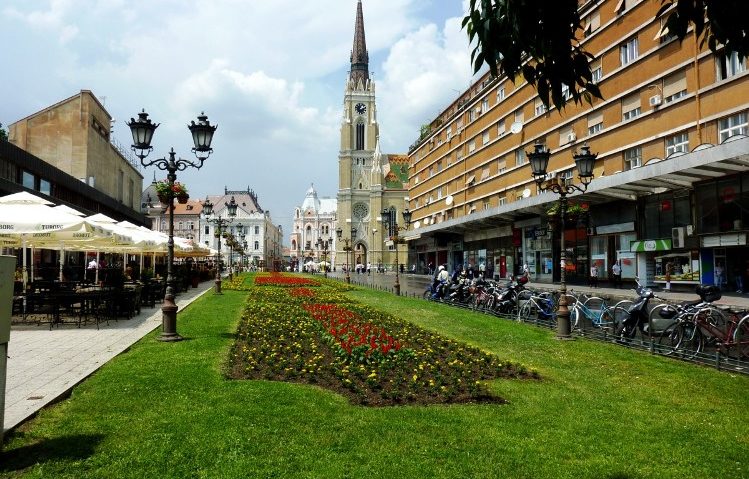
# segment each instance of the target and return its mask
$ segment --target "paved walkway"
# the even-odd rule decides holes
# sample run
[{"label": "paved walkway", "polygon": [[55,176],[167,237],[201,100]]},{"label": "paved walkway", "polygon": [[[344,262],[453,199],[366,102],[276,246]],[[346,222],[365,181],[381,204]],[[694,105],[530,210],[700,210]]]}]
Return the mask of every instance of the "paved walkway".
[{"label": "paved walkway", "polygon": [[[65,395],[74,387],[111,359],[124,351],[151,331],[162,325],[161,304],[157,303],[155,308],[143,308],[140,314],[130,319],[123,319],[100,325],[99,331],[93,324],[80,327],[65,325],[49,330],[49,325],[12,325],[10,336],[4,418],[4,431],[12,429],[34,415],[38,410]],[[176,301],[180,311],[201,295],[213,287],[213,281],[207,281],[178,295]]]}]

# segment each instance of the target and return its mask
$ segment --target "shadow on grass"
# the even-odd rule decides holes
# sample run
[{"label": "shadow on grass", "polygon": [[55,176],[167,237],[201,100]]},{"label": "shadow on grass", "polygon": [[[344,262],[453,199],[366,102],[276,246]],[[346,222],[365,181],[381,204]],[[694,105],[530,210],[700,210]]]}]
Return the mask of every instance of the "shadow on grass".
[{"label": "shadow on grass", "polygon": [[98,445],[103,440],[104,435],[95,434],[93,435],[80,435],[66,436],[50,439],[43,439],[35,443],[9,450],[5,449],[0,454],[0,472],[22,471],[36,464],[41,464],[52,461],[65,460],[80,460],[85,459],[93,455]]}]

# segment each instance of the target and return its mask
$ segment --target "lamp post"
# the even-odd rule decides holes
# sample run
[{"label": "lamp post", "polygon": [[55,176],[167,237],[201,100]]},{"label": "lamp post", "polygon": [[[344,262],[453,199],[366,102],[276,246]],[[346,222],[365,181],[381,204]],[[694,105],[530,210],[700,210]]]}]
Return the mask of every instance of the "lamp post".
[{"label": "lamp post", "polygon": [[404,227],[398,226],[396,212],[395,208],[391,206],[389,209],[385,208],[382,212],[382,219],[384,227],[387,228],[389,235],[395,246],[396,272],[396,278],[394,286],[396,296],[400,294],[399,272],[400,268],[398,256],[398,246],[402,240],[399,235],[399,231],[404,231],[408,229],[411,223],[412,213],[408,208],[405,208],[402,214],[405,225]]},{"label": "lamp post", "polygon": [[327,278],[327,274],[328,266],[327,256],[329,251],[329,244],[328,240],[323,240],[320,236],[316,243],[316,244],[321,251],[324,264],[323,267],[324,277]]},{"label": "lamp post", "polygon": [[589,146],[585,143],[581,148],[581,152],[573,155],[582,187],[572,184],[560,183],[556,178],[547,182],[546,173],[550,157],[550,151],[541,143],[535,143],[533,152],[527,152],[534,179],[540,191],[551,191],[560,195],[559,208],[561,232],[560,247],[561,253],[560,268],[560,297],[557,315],[557,339],[571,339],[570,313],[568,307],[566,297],[566,268],[565,227],[565,218],[567,207],[567,195],[576,191],[585,192],[593,177],[593,169],[597,155],[590,152]]},{"label": "lamp post", "polygon": [[227,203],[227,219],[223,218],[219,215],[213,218],[213,205],[207,197],[203,205],[203,213],[207,222],[212,223],[215,225],[217,231],[214,235],[218,238],[217,261],[217,268],[214,294],[222,294],[221,287],[221,238],[225,227],[232,222],[236,214],[238,204],[236,202],[233,196],[232,196],[229,203]]},{"label": "lamp post", "polygon": [[350,274],[350,266],[349,257],[352,250],[353,239],[356,237],[357,231],[356,227],[352,227],[350,231],[350,238],[342,238],[343,230],[339,227],[336,231],[337,237],[339,241],[343,241],[344,245],[343,250],[346,251],[346,273],[345,280],[347,283],[351,283]]},{"label": "lamp post", "polygon": [[[377,264],[375,260],[376,260],[375,255],[375,249],[374,247],[376,240],[375,241],[376,234],[378,230],[375,228],[372,229],[372,238],[373,236],[371,247],[371,263],[374,265],[379,273],[379,269]],[[373,282],[374,284],[374,280],[373,278]]]},{"label": "lamp post", "polygon": [[167,171],[167,178],[169,185],[168,202],[169,212],[168,245],[166,290],[162,308],[162,331],[157,340],[164,341],[178,341],[183,338],[176,333],[176,317],[178,308],[174,300],[175,295],[173,270],[174,252],[174,201],[175,195],[173,189],[177,177],[175,172],[183,171],[189,166],[200,170],[205,160],[212,154],[211,142],[217,126],[211,125],[204,113],[197,117],[198,122],[193,121],[188,126],[193,138],[194,146],[191,150],[197,158],[197,162],[176,157],[174,149],[170,148],[169,157],[146,161],[147,157],[153,149],[151,142],[155,131],[159,124],[151,122],[146,113],[143,109],[136,120],[132,118],[127,124],[131,130],[133,141],[131,148],[138,157],[144,167],[154,166],[163,171]]}]

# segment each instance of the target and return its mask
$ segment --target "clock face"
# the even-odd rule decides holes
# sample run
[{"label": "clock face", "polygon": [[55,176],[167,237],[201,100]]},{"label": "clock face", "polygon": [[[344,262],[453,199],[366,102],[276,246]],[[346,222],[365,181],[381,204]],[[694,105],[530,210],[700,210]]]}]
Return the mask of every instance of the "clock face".
[{"label": "clock face", "polygon": [[361,103],[359,103],[355,105],[355,110],[358,114],[363,115],[366,111],[367,108],[365,104]]}]

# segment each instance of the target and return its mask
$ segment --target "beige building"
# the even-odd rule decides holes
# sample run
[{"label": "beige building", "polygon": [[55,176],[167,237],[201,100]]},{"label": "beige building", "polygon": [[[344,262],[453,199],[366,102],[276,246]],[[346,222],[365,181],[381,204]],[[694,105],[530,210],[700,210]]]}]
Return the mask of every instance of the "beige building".
[{"label": "beige building", "polygon": [[677,264],[682,283],[715,282],[715,269],[729,261],[749,262],[746,245],[749,200],[747,118],[749,107],[749,76],[745,60],[701,48],[692,31],[682,43],[662,29],[662,20],[654,18],[661,2],[629,0],[580,1],[582,47],[594,55],[590,67],[605,99],[579,105],[569,102],[563,111],[547,111],[531,86],[521,79],[482,77],[434,119],[409,152],[409,195],[415,230],[409,243],[409,262],[475,266],[482,263],[498,277],[517,270],[526,263],[537,280],[559,279],[559,232],[548,227],[548,211],[559,195],[540,192],[533,180],[526,153],[539,141],[551,150],[548,179],[578,184],[572,155],[586,142],[597,156],[594,179],[585,194],[571,195],[570,202],[586,211],[579,222],[565,230],[568,278],[583,282],[592,263],[607,276],[614,262],[621,264],[624,278],[633,278],[637,274],[651,282],[662,282],[666,263]]},{"label": "beige building", "polygon": [[112,117],[91,91],[83,90],[79,93],[9,125],[9,141],[17,146],[70,175],[86,183],[129,208],[140,211],[140,195],[144,178],[139,171],[137,160],[127,151],[115,144],[110,137]]},{"label": "beige building", "polygon": [[[345,89],[340,141],[339,164],[339,187],[337,197],[337,227],[342,230],[342,241],[336,241],[336,264],[339,269],[349,261],[353,264],[380,263],[391,269],[395,266],[395,250],[382,225],[381,211],[393,207],[402,226],[402,211],[405,206],[406,184],[408,173],[408,161],[406,155],[393,155],[381,154],[379,146],[379,132],[374,81],[370,78],[368,69],[369,61],[366,45],[361,1],[358,1],[354,39],[351,57],[351,68]],[[345,240],[349,240],[352,251],[348,258],[344,250]],[[400,263],[405,263],[405,248],[401,245]],[[351,235],[353,229],[357,234]]]},{"label": "beige building", "polygon": [[[326,197],[319,198],[313,184],[306,193],[302,206],[295,208],[292,229],[290,236],[290,250],[292,266],[295,271],[302,271],[304,265],[310,262],[317,263],[325,261],[335,265],[337,216],[337,199]],[[327,254],[324,253],[325,247],[327,243]],[[323,242],[323,247],[320,247],[319,242]]]}]

